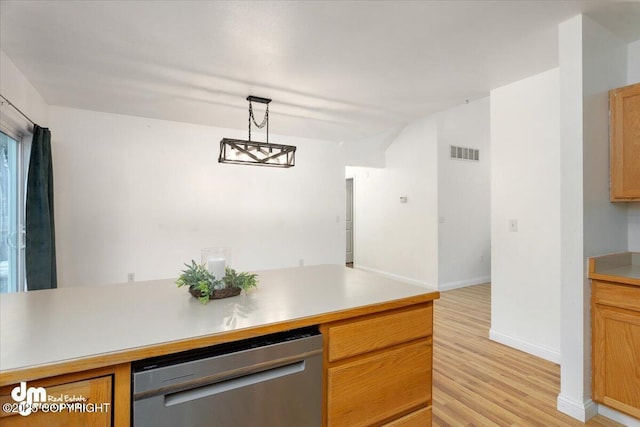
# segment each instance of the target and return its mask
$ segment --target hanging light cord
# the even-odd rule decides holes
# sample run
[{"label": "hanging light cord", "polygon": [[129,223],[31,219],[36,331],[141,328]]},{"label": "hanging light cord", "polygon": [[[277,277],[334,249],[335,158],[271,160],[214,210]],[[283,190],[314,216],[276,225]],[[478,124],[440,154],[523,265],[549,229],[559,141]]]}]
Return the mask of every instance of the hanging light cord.
[{"label": "hanging light cord", "polygon": [[269,110],[269,106],[270,105],[266,104],[266,109],[264,117],[261,123],[262,124],[258,124],[255,119],[253,112],[252,103],[253,102],[249,101],[249,139],[247,140],[251,141],[251,122],[253,121],[254,124],[257,128],[262,129],[266,125],[268,124]]}]

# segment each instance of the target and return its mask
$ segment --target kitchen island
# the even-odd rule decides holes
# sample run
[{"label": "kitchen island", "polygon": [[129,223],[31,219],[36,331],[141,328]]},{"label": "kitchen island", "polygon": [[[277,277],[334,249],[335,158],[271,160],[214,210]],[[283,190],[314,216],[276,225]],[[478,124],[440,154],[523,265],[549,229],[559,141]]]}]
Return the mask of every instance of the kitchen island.
[{"label": "kitchen island", "polygon": [[[14,386],[25,380],[31,386],[52,387],[80,383],[89,390],[98,389],[111,398],[112,410],[105,419],[118,427],[129,425],[131,396],[131,362],[147,358],[318,324],[323,334],[324,350],[323,404],[325,425],[368,425],[388,422],[392,425],[424,425],[425,420],[430,420],[432,321],[433,301],[439,294],[420,287],[337,265],[320,265],[259,272],[259,288],[236,297],[212,301],[205,306],[169,280],[64,288],[0,296],[0,388],[3,404]],[[379,389],[368,389],[374,384],[378,386],[386,381],[391,388],[402,386],[403,399],[376,399]],[[374,365],[379,378],[359,377],[359,373],[368,371]],[[108,384],[93,384],[93,379],[109,378]],[[3,420],[28,419],[29,417],[5,416]],[[384,393],[388,396],[399,390],[390,389]],[[365,402],[377,402],[368,407]]]}]

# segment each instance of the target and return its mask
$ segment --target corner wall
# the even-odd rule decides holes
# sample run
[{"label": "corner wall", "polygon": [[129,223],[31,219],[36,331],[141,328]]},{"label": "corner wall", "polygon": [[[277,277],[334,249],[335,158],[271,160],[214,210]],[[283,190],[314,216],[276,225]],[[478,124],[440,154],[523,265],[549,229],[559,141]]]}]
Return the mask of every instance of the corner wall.
[{"label": "corner wall", "polygon": [[[426,287],[443,290],[490,281],[489,200],[489,98],[484,98],[414,121],[403,129],[386,151],[385,168],[347,167],[347,177],[354,177],[354,263],[356,267],[372,271]],[[476,148],[480,150],[480,161],[450,160],[449,145]],[[400,197],[407,196],[407,203],[400,203]]]},{"label": "corner wall", "polygon": [[[442,112],[437,114],[438,124],[438,290],[446,290],[471,285],[490,282],[491,278],[490,191],[490,98],[486,97]],[[480,155],[479,161],[450,159],[450,145],[479,149]]]},{"label": "corner wall", "polygon": [[[557,363],[560,359],[560,172],[559,71],[554,69],[491,91],[491,241],[492,309],[490,337],[494,340]],[[516,229],[511,230],[510,221],[517,221]]]},{"label": "corner wall", "polygon": [[590,314],[590,285],[587,276],[587,257],[596,255],[628,250],[626,205],[609,203],[608,180],[608,90],[626,85],[627,61],[627,44],[586,16],[579,15],[561,24],[559,34],[560,90],[561,98],[561,136],[562,206],[561,233],[562,237],[561,260],[562,281],[561,390],[558,400],[558,409],[582,421],[596,414],[597,406],[591,401]]},{"label": "corner wall", "polygon": [[[386,151],[385,168],[348,167],[347,175],[354,178],[354,264],[359,268],[383,274],[436,290],[438,277],[437,180],[437,122],[434,116],[412,122],[405,127]],[[407,197],[407,203],[400,203],[400,197]]]},{"label": "corner wall", "polygon": [[[48,106],[42,97],[14,64],[12,60],[0,49],[0,93],[11,102],[32,120],[42,127],[47,127],[49,122],[49,115]],[[20,134],[26,135],[32,133],[32,125],[11,107],[7,105],[3,105],[0,111],[0,124],[5,131],[17,136]]]},{"label": "corner wall", "polygon": [[[640,202],[633,202],[628,204],[627,212],[628,216],[628,251],[640,252]],[[628,61],[627,84],[631,84],[640,83],[640,40],[628,44]]]},{"label": "corner wall", "polygon": [[628,56],[627,61],[628,61],[627,76],[627,84],[632,84],[640,82],[640,40],[636,41],[628,44],[627,52]]}]

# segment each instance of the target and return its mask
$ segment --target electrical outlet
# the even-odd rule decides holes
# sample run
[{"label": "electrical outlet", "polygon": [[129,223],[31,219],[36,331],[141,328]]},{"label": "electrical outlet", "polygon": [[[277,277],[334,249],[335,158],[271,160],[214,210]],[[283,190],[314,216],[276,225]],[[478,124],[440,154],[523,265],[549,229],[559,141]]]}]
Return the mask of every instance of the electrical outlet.
[{"label": "electrical outlet", "polygon": [[135,273],[128,273],[127,276],[127,281],[130,282],[135,282]]},{"label": "electrical outlet", "polygon": [[299,259],[299,266],[304,266],[304,259],[300,258],[302,259]]},{"label": "electrical outlet", "polygon": [[516,219],[513,219],[509,220],[509,231],[512,232],[517,232],[518,230],[518,222]]}]

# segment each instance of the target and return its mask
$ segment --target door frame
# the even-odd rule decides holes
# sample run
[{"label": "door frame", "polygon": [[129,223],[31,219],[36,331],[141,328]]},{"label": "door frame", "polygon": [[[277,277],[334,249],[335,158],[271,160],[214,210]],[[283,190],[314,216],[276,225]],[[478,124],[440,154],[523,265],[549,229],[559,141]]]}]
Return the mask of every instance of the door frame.
[{"label": "door frame", "polygon": [[[354,201],[355,197],[355,181],[354,177],[347,177],[345,180],[345,190],[346,194],[345,201],[346,201],[345,206],[345,263],[354,263],[355,243],[355,205]],[[348,214],[349,208],[348,203],[350,203],[351,211],[351,232],[350,241],[351,245],[350,260],[347,250],[348,246],[347,240],[349,236],[347,232]],[[350,200],[346,200],[350,193],[347,188],[351,182],[351,196]]]}]

